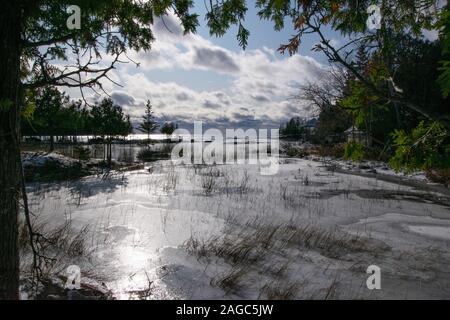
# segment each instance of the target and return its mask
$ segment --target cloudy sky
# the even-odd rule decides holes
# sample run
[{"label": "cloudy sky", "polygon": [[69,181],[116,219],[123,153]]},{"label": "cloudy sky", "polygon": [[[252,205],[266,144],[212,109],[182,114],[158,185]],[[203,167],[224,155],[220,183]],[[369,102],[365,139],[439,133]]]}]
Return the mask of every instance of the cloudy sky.
[{"label": "cloudy sky", "polygon": [[[221,128],[258,127],[278,127],[280,123],[295,115],[306,116],[311,115],[311,110],[305,105],[291,98],[298,92],[300,84],[318,80],[327,64],[322,56],[311,51],[312,46],[318,41],[312,37],[305,40],[299,53],[293,56],[281,55],[277,52],[277,48],[291,37],[293,33],[287,20],[285,31],[274,32],[272,22],[260,21],[254,8],[250,8],[245,23],[246,27],[250,30],[249,45],[245,51],[240,48],[236,39],[236,28],[232,28],[223,38],[210,37],[204,18],[205,10],[203,1],[196,1],[195,11],[200,13],[200,26],[197,33],[183,36],[183,29],[175,16],[169,15],[157,21],[153,27],[156,39],[150,52],[129,52],[130,58],[140,63],[139,67],[131,63],[122,65],[110,75],[113,80],[120,83],[123,88],[108,82],[104,82],[106,90],[116,102],[122,105],[135,124],[143,114],[146,100],[151,99],[156,115],[160,121],[178,121],[181,127],[189,127],[189,123],[198,120],[204,121],[207,125]],[[334,41],[339,41],[339,36],[330,31],[326,34]],[[74,99],[78,93],[70,94]]]}]

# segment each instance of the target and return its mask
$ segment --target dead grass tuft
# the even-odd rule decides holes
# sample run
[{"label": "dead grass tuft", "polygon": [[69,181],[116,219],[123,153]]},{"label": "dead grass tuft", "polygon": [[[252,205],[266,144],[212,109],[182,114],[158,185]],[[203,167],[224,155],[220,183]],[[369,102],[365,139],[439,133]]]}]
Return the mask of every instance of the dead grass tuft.
[{"label": "dead grass tuft", "polygon": [[276,281],[274,281],[267,284],[261,288],[260,293],[260,297],[264,295],[266,299],[271,300],[291,300],[296,298],[297,293],[299,289],[299,285],[297,282],[291,283]]},{"label": "dead grass tuft", "polygon": [[210,284],[221,288],[227,293],[239,290],[242,286],[243,279],[247,272],[244,268],[232,268],[231,270],[225,273],[212,278]]}]

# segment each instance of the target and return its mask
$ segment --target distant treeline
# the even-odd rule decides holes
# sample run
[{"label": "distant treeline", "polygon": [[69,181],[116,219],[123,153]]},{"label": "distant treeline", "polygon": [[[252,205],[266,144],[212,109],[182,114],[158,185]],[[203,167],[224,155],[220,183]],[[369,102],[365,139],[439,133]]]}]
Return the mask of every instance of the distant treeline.
[{"label": "distant treeline", "polygon": [[[424,170],[432,174],[438,170],[450,183],[450,95],[438,85],[441,71],[440,66],[446,44],[450,38],[442,36],[434,42],[423,39],[413,38],[405,32],[398,34],[396,39],[383,51],[378,51],[363,43],[356,49],[347,69],[340,68],[332,64],[327,76],[318,82],[302,86],[298,98],[303,103],[308,102],[310,107],[318,112],[317,123],[312,131],[308,131],[306,122],[295,116],[281,128],[281,135],[288,136],[331,147],[344,143],[343,156],[356,161],[367,158],[388,160],[394,169],[410,172],[416,170]],[[395,77],[389,77],[389,69],[395,70]],[[401,100],[398,96],[407,97]]]},{"label": "distant treeline", "polygon": [[60,91],[54,87],[47,87],[27,97],[27,102],[22,115],[22,126],[21,130],[23,135],[43,135],[52,137],[57,136],[66,136],[89,135],[105,137],[118,136],[125,136],[132,132],[132,127],[129,116],[125,115],[121,107],[108,98],[106,98],[90,106],[83,104],[81,100],[76,101],[70,100],[69,96]]}]

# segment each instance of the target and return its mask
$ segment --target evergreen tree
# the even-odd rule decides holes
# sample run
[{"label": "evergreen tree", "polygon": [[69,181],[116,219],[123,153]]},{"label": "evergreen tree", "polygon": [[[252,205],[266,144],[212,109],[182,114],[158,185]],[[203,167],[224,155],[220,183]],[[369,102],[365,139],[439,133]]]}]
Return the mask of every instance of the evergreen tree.
[{"label": "evergreen tree", "polygon": [[125,136],[132,132],[132,128],[129,116],[124,114],[122,108],[114,103],[111,98],[105,98],[100,103],[96,103],[92,108],[91,113],[92,117],[92,121],[96,124],[94,133],[102,137],[106,143],[106,156],[108,165],[111,166],[112,160],[112,142],[114,137],[119,136]]},{"label": "evergreen tree", "polygon": [[161,129],[161,133],[168,135],[171,135],[178,127],[178,125],[171,122],[165,122]]},{"label": "evergreen tree", "polygon": [[[198,24],[198,15],[189,13],[194,1],[188,0],[154,1],[111,0],[56,1],[52,0],[4,0],[0,12],[0,73],[3,78],[0,84],[0,222],[1,229],[0,236],[0,299],[17,299],[19,295],[19,279],[18,222],[19,206],[18,195],[20,191],[22,172],[20,161],[20,119],[26,91],[51,85],[72,87],[89,88],[101,85],[100,81],[116,65],[127,50],[150,50],[154,37],[152,29],[153,21],[172,10],[180,19],[186,33],[194,31]],[[82,28],[67,29],[68,9],[75,4],[81,8]],[[104,65],[104,55],[110,55],[110,64]],[[234,15],[219,25],[229,27],[228,22]],[[39,272],[39,265],[33,269]],[[231,22],[236,25],[236,20]]]},{"label": "evergreen tree", "polygon": [[35,101],[36,107],[34,114],[34,122],[38,131],[38,133],[49,136],[50,145],[49,150],[51,153],[54,149],[54,139],[55,135],[62,134],[67,119],[64,115],[64,105],[68,103],[69,98],[59,91],[54,87],[47,87],[41,90]]},{"label": "evergreen tree", "polygon": [[142,121],[139,125],[139,130],[145,133],[147,133],[147,139],[150,140],[150,134],[154,132],[157,129],[158,125],[155,120],[154,114],[153,113],[152,106],[150,100],[147,100],[147,102],[145,112],[143,116],[142,117]]},{"label": "evergreen tree", "polygon": [[293,117],[295,118],[290,119],[285,125],[280,128],[280,133],[283,137],[291,139],[299,139],[303,137],[305,135],[306,131],[306,122],[298,117]]}]

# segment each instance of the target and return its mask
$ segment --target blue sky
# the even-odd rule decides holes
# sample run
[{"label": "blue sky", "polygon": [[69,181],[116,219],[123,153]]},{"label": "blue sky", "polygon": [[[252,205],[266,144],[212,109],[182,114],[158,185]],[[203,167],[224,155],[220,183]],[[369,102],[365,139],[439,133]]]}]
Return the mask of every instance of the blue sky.
[{"label": "blue sky", "polygon": [[[257,14],[258,9],[250,6],[244,24],[250,32],[250,36],[246,50],[248,51],[260,49],[265,47],[274,50],[276,57],[280,59],[286,58],[286,55],[279,53],[277,50],[281,44],[286,43],[291,38],[294,33],[290,19],[286,19],[284,29],[280,31],[275,31],[271,21],[264,20],[260,20]],[[232,77],[225,75],[220,75],[214,72],[193,70],[186,71],[181,68],[174,69],[162,69],[157,73],[153,73],[149,75],[151,79],[167,82],[174,80],[181,84],[186,85],[194,89],[216,90],[228,85]],[[243,51],[236,39],[237,27],[233,25],[230,29],[224,36],[220,37],[210,36],[209,31],[204,18],[206,13],[206,9],[203,1],[196,1],[194,11],[199,13],[200,17],[200,25],[197,30],[197,34],[204,38],[209,40],[216,45],[234,52],[239,52]],[[312,57],[320,63],[326,64],[327,60],[323,54],[311,51],[311,47],[318,42],[317,36],[306,36],[298,54]],[[333,39],[339,39],[340,35],[326,28],[325,34]]]},{"label": "blue sky", "polygon": [[[260,20],[257,14],[259,10],[253,6],[249,6],[244,24],[250,32],[248,50],[257,49],[264,46],[269,48],[276,49],[282,44],[287,42],[287,40],[291,38],[294,33],[290,19],[285,19],[285,26],[283,30],[275,32],[272,21]],[[211,40],[218,45],[231,50],[237,51],[241,50],[236,39],[237,26],[233,26],[227,34],[219,38],[212,37]],[[309,36],[304,38],[304,44],[300,49],[300,54],[311,56],[323,62],[327,62],[322,54],[310,51],[310,49],[319,39],[314,36]],[[204,18],[206,11],[203,1],[195,1],[195,11],[201,15],[200,21],[201,25],[198,29],[198,33],[202,36],[206,38],[210,37]],[[324,29],[327,36],[337,39],[341,36],[328,28]],[[281,58],[284,55],[278,54]]]},{"label": "blue sky", "polygon": [[[200,25],[196,34],[184,36],[178,19],[172,14],[156,20],[153,29],[156,39],[151,52],[130,52],[129,56],[141,64],[138,68],[132,64],[121,66],[111,74],[112,78],[124,87],[120,87],[108,82],[104,83],[105,89],[131,116],[133,122],[137,122],[144,111],[145,101],[150,99],[154,107],[156,116],[162,121],[178,121],[181,127],[189,127],[189,123],[200,120],[206,122],[208,127],[228,128],[251,127],[274,127],[294,116],[311,116],[314,112],[305,104],[291,98],[299,92],[299,86],[308,82],[320,81],[327,66],[327,62],[321,54],[312,52],[311,48],[318,40],[313,37],[305,38],[299,53],[293,56],[279,54],[277,50],[280,44],[287,42],[293,33],[290,21],[286,21],[285,29],[279,32],[275,31],[271,21],[261,21],[257,15],[257,9],[250,7],[244,24],[250,31],[249,43],[245,51],[240,48],[236,39],[236,27],[231,28],[227,34],[220,38],[210,36],[204,20],[206,10],[202,1],[196,1],[195,9],[200,15]],[[334,41],[339,41],[339,35],[327,30],[326,35]]]}]

